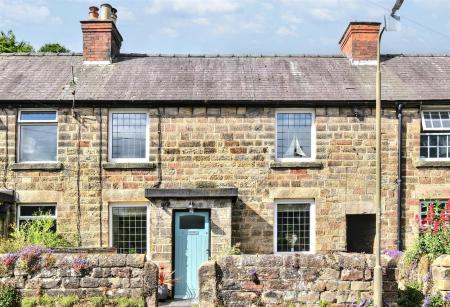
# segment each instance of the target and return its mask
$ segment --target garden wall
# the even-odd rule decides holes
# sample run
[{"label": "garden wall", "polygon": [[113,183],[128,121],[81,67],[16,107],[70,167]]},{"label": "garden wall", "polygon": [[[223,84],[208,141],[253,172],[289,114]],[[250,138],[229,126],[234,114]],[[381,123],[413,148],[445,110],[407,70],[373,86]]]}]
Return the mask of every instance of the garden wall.
[{"label": "garden wall", "polygon": [[[83,255],[71,254],[51,254],[32,251],[25,256],[23,251],[18,255],[2,255],[2,269],[0,273],[0,284],[12,284],[25,296],[35,296],[46,293],[52,296],[61,296],[74,295],[81,298],[95,296],[106,296],[111,298],[124,297],[145,298],[148,306],[157,306],[158,267],[153,263],[146,260],[144,255],[104,254],[87,254]],[[12,258],[19,256],[14,262],[8,261],[8,257]]]},{"label": "garden wall", "polygon": [[[301,303],[311,306],[321,301],[340,304],[356,302],[371,296],[373,278],[374,256],[361,254],[337,253],[324,255],[316,254],[274,255],[246,255],[221,257],[217,262],[211,261],[204,264],[199,270],[200,284],[199,300],[202,307],[217,304],[223,304],[229,306],[249,306],[253,304],[257,305],[272,306],[286,305],[290,303]],[[383,298],[386,303],[395,302],[397,298],[396,267],[397,260],[383,255],[384,289]]]},{"label": "garden wall", "polygon": [[443,296],[450,297],[450,255],[442,255],[434,261],[432,265],[433,287],[434,292],[441,292]]}]

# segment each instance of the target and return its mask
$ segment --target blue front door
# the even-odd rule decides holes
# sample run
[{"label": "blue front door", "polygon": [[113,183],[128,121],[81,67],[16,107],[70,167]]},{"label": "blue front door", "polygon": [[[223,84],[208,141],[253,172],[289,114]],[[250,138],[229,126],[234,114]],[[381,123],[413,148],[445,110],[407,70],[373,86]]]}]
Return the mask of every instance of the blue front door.
[{"label": "blue front door", "polygon": [[201,264],[209,259],[209,235],[210,229],[209,216],[209,212],[175,212],[175,285],[174,294],[175,298],[193,298],[197,296],[198,288],[198,269]]}]

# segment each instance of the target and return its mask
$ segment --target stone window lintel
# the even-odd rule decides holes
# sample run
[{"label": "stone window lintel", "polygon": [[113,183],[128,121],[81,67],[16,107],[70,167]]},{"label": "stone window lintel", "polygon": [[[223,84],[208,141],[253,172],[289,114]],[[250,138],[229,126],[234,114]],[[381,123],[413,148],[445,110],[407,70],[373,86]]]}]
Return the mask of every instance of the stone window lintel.
[{"label": "stone window lintel", "polygon": [[323,168],[323,163],[320,161],[298,161],[291,162],[275,161],[270,164],[270,168],[275,169],[281,169],[285,168],[285,169],[289,168],[294,169],[307,169],[305,168],[314,169],[319,169]]}]

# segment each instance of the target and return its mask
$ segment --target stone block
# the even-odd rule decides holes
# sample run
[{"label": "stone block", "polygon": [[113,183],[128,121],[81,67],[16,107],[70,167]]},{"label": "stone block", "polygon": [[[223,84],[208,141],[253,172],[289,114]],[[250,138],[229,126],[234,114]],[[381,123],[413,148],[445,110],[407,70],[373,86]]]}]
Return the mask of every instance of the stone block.
[{"label": "stone block", "polygon": [[99,279],[97,278],[89,277],[85,277],[81,279],[80,286],[83,288],[94,288],[99,286]]},{"label": "stone block", "polygon": [[372,284],[371,282],[359,281],[352,281],[351,284],[351,290],[362,291],[367,291],[371,290],[372,286]]},{"label": "stone block", "polygon": [[126,265],[130,267],[137,268],[142,268],[144,267],[145,259],[146,258],[145,254],[128,254],[126,257]]},{"label": "stone block", "polygon": [[284,292],[279,291],[267,290],[269,291],[264,291],[261,296],[261,301],[266,304],[280,304],[283,302]]},{"label": "stone block", "polygon": [[341,280],[346,281],[353,281],[362,280],[364,277],[364,272],[360,270],[354,269],[343,269],[341,275]]},{"label": "stone block", "polygon": [[308,292],[299,292],[298,295],[297,300],[302,303],[317,303],[320,299],[320,293],[318,292],[310,291]]},{"label": "stone block", "polygon": [[62,286],[67,289],[75,289],[79,288],[80,284],[80,279],[75,277],[65,277],[67,278],[62,278]]},{"label": "stone block", "polygon": [[101,267],[109,268],[114,267],[122,267],[126,265],[126,259],[127,255],[123,254],[118,254],[114,255],[100,255],[98,258],[100,268]]},{"label": "stone block", "polygon": [[337,302],[337,292],[333,291],[325,291],[320,294],[320,300],[325,301],[330,303],[334,303]]},{"label": "stone block", "polygon": [[130,268],[126,267],[122,267],[120,268],[114,267],[116,268],[111,268],[111,277],[129,278],[131,276],[131,272]]}]

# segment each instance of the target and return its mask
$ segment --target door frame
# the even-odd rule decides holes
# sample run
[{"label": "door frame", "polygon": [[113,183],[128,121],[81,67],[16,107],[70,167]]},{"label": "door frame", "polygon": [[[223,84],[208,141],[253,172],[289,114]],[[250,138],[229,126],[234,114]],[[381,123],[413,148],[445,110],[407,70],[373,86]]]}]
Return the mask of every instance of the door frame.
[{"label": "door frame", "polygon": [[[175,226],[176,216],[178,212],[188,212],[191,210],[187,209],[173,209],[172,214],[172,259],[171,263],[172,267],[172,279],[175,279],[175,272],[176,268],[175,265],[175,232],[176,231]],[[194,209],[193,213],[200,212],[208,212],[209,231],[208,234],[208,260],[211,256],[211,223],[211,209]],[[172,297],[176,296],[175,295],[175,286],[173,286],[172,291]]]}]

